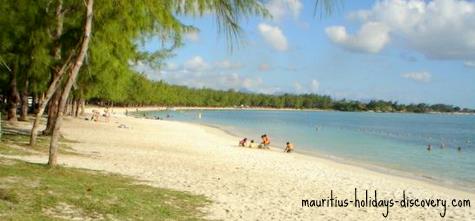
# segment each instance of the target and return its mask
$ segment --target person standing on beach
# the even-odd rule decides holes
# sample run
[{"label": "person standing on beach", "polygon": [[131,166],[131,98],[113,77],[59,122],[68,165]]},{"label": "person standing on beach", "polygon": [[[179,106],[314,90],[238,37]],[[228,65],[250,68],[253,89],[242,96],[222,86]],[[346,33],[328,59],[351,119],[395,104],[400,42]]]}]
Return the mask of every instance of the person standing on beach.
[{"label": "person standing on beach", "polygon": [[110,120],[110,112],[108,107],[107,106],[104,110],[104,114],[103,115],[105,119],[105,122],[109,122]]}]

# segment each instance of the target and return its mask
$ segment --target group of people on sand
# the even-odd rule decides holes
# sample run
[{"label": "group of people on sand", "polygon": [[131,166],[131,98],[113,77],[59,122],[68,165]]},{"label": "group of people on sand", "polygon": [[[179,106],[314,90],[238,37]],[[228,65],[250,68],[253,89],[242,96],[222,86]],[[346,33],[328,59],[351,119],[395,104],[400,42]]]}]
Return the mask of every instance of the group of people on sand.
[{"label": "group of people on sand", "polygon": [[[261,134],[261,142],[262,143],[258,144],[253,140],[250,140],[249,142],[248,138],[243,138],[243,139],[239,141],[239,146],[244,147],[252,148],[265,149],[270,149],[270,143],[271,145],[270,138],[267,134],[263,134],[262,136]],[[285,147],[284,152],[289,153],[293,151],[294,150],[294,146],[290,142],[286,142],[286,146]]]},{"label": "group of people on sand", "polygon": [[[93,111],[92,109],[92,115],[90,120],[96,122],[100,121],[100,115],[101,117],[100,111],[94,109]],[[103,112],[102,117],[104,117],[104,121],[107,122],[111,121],[110,120],[110,113],[109,108],[105,108],[104,110],[104,114]]]}]

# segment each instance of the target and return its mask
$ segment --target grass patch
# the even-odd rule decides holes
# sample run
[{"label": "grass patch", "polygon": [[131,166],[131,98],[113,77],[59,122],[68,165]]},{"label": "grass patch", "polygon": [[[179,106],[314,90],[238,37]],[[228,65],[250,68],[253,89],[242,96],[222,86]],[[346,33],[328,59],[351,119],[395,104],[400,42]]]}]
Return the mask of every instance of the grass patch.
[{"label": "grass patch", "polygon": [[[33,154],[36,152],[44,153],[48,153],[49,149],[50,141],[50,136],[43,136],[39,134],[37,138],[37,144],[32,147],[29,145],[30,137],[29,131],[18,129],[11,126],[2,126],[2,133],[0,145],[0,154],[15,155],[26,155]],[[60,137],[60,142],[59,153],[64,154],[77,154],[69,145],[78,142],[76,141]]]},{"label": "grass patch", "polygon": [[201,220],[204,214],[198,210],[209,202],[204,196],[197,196],[186,193],[137,184],[133,179],[121,176],[86,170],[59,167],[51,169],[43,165],[27,163],[20,161],[13,161],[0,158],[0,220],[63,220],[78,219],[101,220]]}]

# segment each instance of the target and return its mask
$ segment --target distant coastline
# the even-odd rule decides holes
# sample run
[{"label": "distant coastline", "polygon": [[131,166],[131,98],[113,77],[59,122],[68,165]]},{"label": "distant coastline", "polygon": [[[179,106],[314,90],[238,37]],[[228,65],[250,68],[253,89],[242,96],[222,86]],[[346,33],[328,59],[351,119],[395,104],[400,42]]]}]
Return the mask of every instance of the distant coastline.
[{"label": "distant coastline", "polygon": [[[452,115],[475,115],[475,112],[439,112],[435,111],[425,112],[419,112],[397,111],[375,111],[371,110],[359,111],[344,111],[332,109],[323,109],[301,108],[285,108],[263,107],[224,107],[202,106],[194,106],[190,107],[184,106],[153,106],[131,107],[127,107],[117,106],[115,107],[110,107],[114,111],[125,112],[125,110],[130,112],[139,111],[154,111],[177,110],[253,110],[257,111],[261,110],[268,111],[298,111],[321,112],[350,112],[373,113],[390,113],[413,114],[429,114]],[[85,109],[95,109],[106,108],[106,106],[88,105]]]}]

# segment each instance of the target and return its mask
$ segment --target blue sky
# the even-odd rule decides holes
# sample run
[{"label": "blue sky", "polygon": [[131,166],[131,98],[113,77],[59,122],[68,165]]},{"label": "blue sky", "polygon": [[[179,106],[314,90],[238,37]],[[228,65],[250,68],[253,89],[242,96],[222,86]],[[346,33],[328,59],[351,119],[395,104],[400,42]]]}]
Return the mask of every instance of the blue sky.
[{"label": "blue sky", "polygon": [[[309,93],[326,94],[338,99],[344,98],[366,101],[370,99],[381,99],[397,101],[401,103],[443,103],[475,108],[475,3],[467,1],[451,0],[419,1],[421,0],[344,1],[340,10],[329,17],[319,18],[313,15],[314,0],[266,0],[266,6],[273,15],[273,19],[250,18],[241,22],[244,31],[242,42],[234,51],[228,50],[226,39],[218,33],[212,15],[201,18],[183,18],[183,22],[196,26],[200,32],[187,35],[185,46],[175,51],[177,55],[167,61],[168,65],[160,70],[139,67],[139,70],[144,70],[150,78],[198,88],[205,87],[225,90],[230,89],[263,93]],[[152,38],[145,46],[147,50],[153,50],[160,47],[160,42]]]}]

